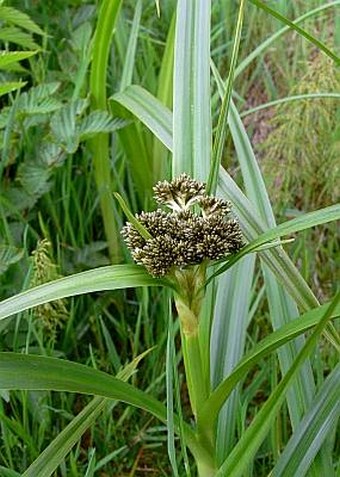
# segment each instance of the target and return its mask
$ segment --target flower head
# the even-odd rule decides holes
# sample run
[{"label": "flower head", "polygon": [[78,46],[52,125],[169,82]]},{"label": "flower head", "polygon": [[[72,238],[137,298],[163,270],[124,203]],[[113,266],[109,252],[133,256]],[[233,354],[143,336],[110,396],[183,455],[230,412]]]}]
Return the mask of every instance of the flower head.
[{"label": "flower head", "polygon": [[176,211],[187,210],[190,206],[199,201],[205,192],[205,184],[192,179],[188,175],[184,173],[177,178],[170,182],[166,181],[161,181],[156,184],[153,189],[154,191],[154,197],[159,204],[166,205]]},{"label": "flower head", "polygon": [[[199,264],[206,260],[217,260],[236,252],[243,246],[242,234],[237,220],[230,215],[231,206],[229,202],[205,194],[205,184],[191,179],[187,174],[183,174],[171,182],[165,181],[159,182],[154,186],[155,197],[158,202],[171,208],[172,212],[166,212],[161,209],[151,212],[144,212],[136,215],[137,220],[144,226],[151,235],[150,239],[143,238],[129,221],[123,228],[122,233],[128,247],[131,251],[133,259],[139,264],[144,266],[153,276],[163,276],[167,274],[175,267],[182,268],[191,265]],[[195,204],[198,210],[194,211],[191,207]]]}]

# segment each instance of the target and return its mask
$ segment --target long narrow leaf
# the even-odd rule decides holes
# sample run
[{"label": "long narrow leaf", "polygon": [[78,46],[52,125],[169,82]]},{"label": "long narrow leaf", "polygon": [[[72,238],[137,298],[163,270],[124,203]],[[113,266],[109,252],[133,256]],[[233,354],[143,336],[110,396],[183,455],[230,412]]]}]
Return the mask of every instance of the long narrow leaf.
[{"label": "long narrow leaf", "polygon": [[282,380],[256,416],[231,453],[217,472],[216,477],[223,477],[227,475],[230,477],[239,477],[252,460],[256,452],[269,430],[284,400],[288,389],[302,364],[307,358],[311,352],[323,330],[327,324],[340,300],[340,292],[325,312],[315,329],[298,354],[289,370],[285,375]]},{"label": "long narrow leaf", "polygon": [[[324,441],[336,425],[340,415],[340,364],[330,373],[313,401],[309,412],[306,414],[283,451],[272,473],[273,477],[284,477],[296,475],[302,477],[306,475],[311,464]],[[327,475],[331,477],[335,472],[330,468]]]},{"label": "long narrow leaf", "polygon": [[340,64],[340,58],[334,53],[323,43],[316,38],[298,25],[279,13],[279,12],[271,8],[259,0],[248,0],[252,3],[263,10],[279,20],[290,28],[294,30],[300,35],[302,36],[319,49],[335,62],[336,64]]},{"label": "long narrow leaf", "polygon": [[[248,66],[251,62],[266,51],[272,44],[275,41],[282,36],[287,32],[291,30],[290,26],[285,26],[271,35],[271,36],[257,46],[238,66],[235,72],[235,77],[239,76]],[[292,23],[296,25],[323,12],[327,9],[338,6],[340,5],[340,0],[337,0],[320,6],[307,12],[294,20]]]},{"label": "long narrow leaf", "polygon": [[33,288],[7,299],[0,303],[0,319],[2,319],[30,308],[55,300],[67,297],[98,291],[120,289],[144,286],[155,286],[164,285],[168,282],[151,277],[143,268],[136,265],[117,265],[113,266],[102,267],[83,272],[59,279]]},{"label": "long narrow leaf", "polygon": [[199,180],[206,180],[209,172],[211,147],[210,82],[210,69],[209,65],[210,57],[210,1],[202,0],[183,0],[177,4],[177,16],[175,38],[174,76],[173,132],[174,145],[173,150],[173,177],[183,172],[187,173]]},{"label": "long narrow leaf", "polygon": [[234,40],[228,77],[221,108],[219,115],[214,141],[211,167],[207,184],[207,192],[213,194],[216,192],[219,169],[220,168],[228,124],[227,120],[229,111],[229,107],[232,93],[236,65],[239,51],[245,4],[245,0],[241,0],[239,8]]},{"label": "long narrow leaf", "polygon": [[[317,325],[320,320],[331,304],[327,303],[300,316],[298,320],[295,320],[285,325],[280,329],[274,332],[259,343],[246,355],[229,376],[214,390],[201,411],[200,418],[203,425],[213,425],[222,406],[238,382],[245,377],[246,373],[262,359],[278,349],[278,348]],[[331,319],[339,318],[340,314],[340,305],[338,303],[331,314]]]}]

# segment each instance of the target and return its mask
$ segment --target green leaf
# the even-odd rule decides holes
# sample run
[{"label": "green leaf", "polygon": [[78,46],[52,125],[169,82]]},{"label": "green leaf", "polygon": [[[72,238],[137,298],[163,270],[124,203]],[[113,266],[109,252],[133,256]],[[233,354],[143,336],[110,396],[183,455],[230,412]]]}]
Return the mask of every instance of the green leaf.
[{"label": "green leaf", "polygon": [[15,27],[8,27],[0,29],[0,40],[4,42],[10,42],[31,50],[38,50],[40,45],[33,41],[32,35],[24,32],[20,29]]},{"label": "green leaf", "polygon": [[0,353],[0,389],[15,390],[53,390],[95,395],[121,401],[148,411],[162,421],[166,421],[166,410],[164,405],[151,396],[129,384],[108,374],[74,362],[48,357],[15,353]]},{"label": "green leaf", "polygon": [[235,34],[232,52],[231,56],[229,72],[224,96],[222,100],[222,104],[218,119],[213,148],[212,159],[212,163],[207,184],[207,190],[211,195],[216,193],[217,184],[219,169],[221,164],[227,131],[228,123],[227,121],[234,80],[236,64],[237,62],[240,44],[244,12],[245,4],[245,0],[241,0],[236,25]]},{"label": "green leaf", "polygon": [[259,111],[265,109],[282,104],[289,102],[302,100],[321,99],[327,98],[336,99],[340,99],[340,93],[310,93],[308,94],[303,94],[290,96],[265,103],[253,108],[247,110],[241,113],[240,116],[242,118],[249,115]]},{"label": "green leaf", "polygon": [[214,274],[209,277],[208,283],[215,277],[227,270],[247,254],[259,250],[261,246],[265,245],[277,238],[313,227],[340,219],[340,204],[336,204],[319,210],[304,214],[301,216],[281,224],[269,230],[262,234],[229,259],[226,264],[219,268]]},{"label": "green leaf", "polygon": [[17,249],[19,248],[9,245],[5,245],[1,244],[0,247],[0,275],[6,271],[7,270],[9,266],[17,262],[23,257],[24,253],[25,252],[21,249]]},{"label": "green leaf", "polygon": [[[315,397],[307,413],[285,447],[272,472],[272,477],[287,477],[295,475],[301,477],[305,476],[318,451],[325,440],[336,425],[340,415],[340,404],[339,400],[340,392],[340,364],[328,376]],[[331,476],[334,475],[334,470],[330,468],[327,475]]]},{"label": "green leaf", "polygon": [[172,171],[174,178],[184,171],[198,180],[207,181],[210,166],[211,144],[210,82],[210,14],[211,2],[204,0],[190,1],[184,0],[177,3],[177,15],[175,37],[174,68],[173,119],[173,154]]},{"label": "green leaf", "polygon": [[13,470],[6,468],[2,466],[0,466],[0,475],[3,477],[23,477],[19,473]]},{"label": "green leaf", "polygon": [[136,49],[142,11],[142,1],[138,0],[134,8],[135,10],[133,21],[129,36],[129,41],[122,73],[121,75],[120,90],[124,90],[127,86],[131,85],[133,73],[136,61]]},{"label": "green leaf", "polygon": [[76,130],[76,124],[77,118],[83,114],[88,104],[88,100],[79,99],[71,102],[57,111],[52,117],[50,124],[52,133],[56,142],[61,145],[63,145],[68,153],[74,153],[77,149],[79,145],[79,137]]},{"label": "green leaf", "polygon": [[[224,403],[239,381],[245,377],[249,370],[253,368],[258,362],[288,342],[307,331],[318,324],[332,303],[328,303],[315,309],[309,311],[300,316],[299,319],[289,322],[254,346],[252,350],[244,356],[233,371],[212,393],[206,402],[200,413],[200,423],[204,426],[213,426],[220,410]],[[340,317],[340,306],[338,302],[331,313],[330,318],[333,319]]]},{"label": "green leaf", "polygon": [[93,111],[87,116],[82,119],[77,127],[77,132],[79,135],[79,141],[82,141],[88,139],[98,133],[103,132],[112,132],[120,128],[124,127],[127,123],[127,121],[120,119],[113,119],[109,113],[105,111]]},{"label": "green leaf", "polygon": [[[86,366],[65,360],[48,357],[15,353],[0,353],[0,389],[13,390],[52,390],[88,394],[121,401],[125,403],[149,412],[163,422],[166,422],[167,415],[165,406],[153,397],[129,384],[108,374]],[[197,442],[192,430],[186,425],[184,430],[186,443],[195,455],[205,454],[205,450]],[[178,421],[175,426],[178,427]]]},{"label": "green leaf", "polygon": [[327,46],[305,30],[300,27],[295,23],[291,21],[287,18],[275,10],[271,9],[269,6],[258,0],[250,0],[250,2],[284,23],[288,26],[306,39],[324,53],[330,58],[338,65],[340,64],[340,58],[330,50],[327,47]]},{"label": "green leaf", "polygon": [[145,240],[151,239],[153,237],[152,236],[148,231],[136,218],[132,213],[125,202],[121,195],[118,193],[114,193],[114,195],[122,209],[124,213],[130,222]]},{"label": "green leaf", "polygon": [[230,477],[239,477],[251,462],[257,450],[260,446],[270,429],[283,403],[289,387],[304,362],[312,351],[316,344],[318,339],[331,317],[340,301],[340,292],[330,305],[325,311],[315,329],[299,352],[291,366],[284,376],[281,381],[253,420],[232,451],[217,472],[216,477],[223,477],[227,475]]},{"label": "green leaf", "polygon": [[22,93],[18,100],[17,110],[19,115],[28,115],[45,114],[53,112],[61,108],[62,104],[60,101],[53,97],[53,94],[57,91],[60,86],[60,82],[52,82],[48,83],[42,84],[38,86],[30,88],[29,91]]},{"label": "green leaf", "polygon": [[17,82],[6,82],[1,84],[0,87],[0,96],[4,95],[21,88],[27,84],[27,82],[19,81]]},{"label": "green leaf", "polygon": [[[247,332],[249,321],[249,311],[251,292],[253,286],[255,256],[248,256],[225,274],[218,282],[216,300],[214,306],[214,314],[210,344],[212,377],[213,388],[217,387],[233,370],[244,355]],[[237,411],[241,397],[240,389],[236,386],[232,394],[219,413],[218,419],[216,445],[216,457],[217,463],[222,463],[235,444]]]},{"label": "green leaf", "polygon": [[26,14],[14,8],[0,5],[0,20],[5,22],[11,23],[31,32],[39,35],[43,35],[45,34],[36,23],[32,21],[30,17]]},{"label": "green leaf", "polygon": [[140,86],[132,85],[127,88],[122,92],[115,94],[109,100],[117,102],[133,113],[144,125],[145,123],[151,132],[164,143],[169,150],[172,150],[172,126],[171,128],[172,115],[170,111],[166,108],[152,95]]},{"label": "green leaf", "polygon": [[4,50],[0,51],[0,69],[12,64],[31,57],[35,55],[39,52],[38,50],[34,51],[2,51]]},{"label": "green leaf", "polygon": [[99,397],[95,397],[68,425],[51,443],[27,469],[22,475],[22,477],[48,477],[53,473],[73,447],[79,440],[88,427],[90,427],[96,420],[105,406],[107,399]]},{"label": "green leaf", "polygon": [[2,319],[30,308],[55,300],[87,293],[99,291],[120,289],[143,286],[163,286],[169,284],[164,280],[151,277],[143,268],[136,265],[118,265],[103,267],[83,272],[59,279],[33,288],[0,302],[0,319]]},{"label": "green leaf", "polygon": [[[21,476],[24,477],[47,477],[52,474],[65,458],[72,448],[79,440],[88,427],[94,423],[104,408],[108,400],[101,397],[95,397],[60,433],[38,457]],[[117,378],[126,381],[134,374],[139,363],[144,356],[152,350],[150,349],[135,358],[132,362],[127,365],[118,373]]]},{"label": "green leaf", "polygon": [[[240,63],[236,69],[235,73],[235,77],[239,76],[248,66],[250,63],[260,55],[264,53],[266,49],[271,46],[273,42],[279,38],[287,32],[291,30],[290,26],[286,26],[281,29],[277,31],[260,44]],[[320,6],[307,12],[301,16],[295,19],[292,23],[297,24],[312,17],[324,12],[327,9],[340,5],[340,1],[338,0],[331,2]]]}]

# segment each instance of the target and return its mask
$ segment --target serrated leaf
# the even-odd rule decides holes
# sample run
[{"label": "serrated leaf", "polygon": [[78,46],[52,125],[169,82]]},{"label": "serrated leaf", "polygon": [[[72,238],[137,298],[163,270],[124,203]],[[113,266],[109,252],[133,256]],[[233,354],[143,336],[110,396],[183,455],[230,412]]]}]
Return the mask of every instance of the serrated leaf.
[{"label": "serrated leaf", "polygon": [[92,112],[87,116],[82,119],[80,123],[78,128],[79,136],[79,140],[84,140],[88,139],[98,133],[105,132],[110,132],[114,131],[123,127],[127,124],[127,121],[120,119],[113,119],[107,111],[101,111],[97,110]]},{"label": "serrated leaf", "polygon": [[31,32],[35,33],[39,35],[45,35],[42,29],[34,22],[31,19],[28,15],[14,8],[0,5],[0,20],[5,21],[11,23]]},{"label": "serrated leaf", "polygon": [[6,67],[7,66],[13,63],[15,63],[33,56],[37,54],[39,50],[33,51],[6,51],[2,50],[1,52],[0,50],[0,68]]},{"label": "serrated leaf", "polygon": [[24,32],[20,29],[15,27],[9,27],[0,29],[0,40],[13,43],[25,48],[32,50],[37,50],[41,47],[33,40],[32,35]]},{"label": "serrated leaf", "polygon": [[[27,82],[19,81],[17,82],[10,82],[2,83],[0,86],[0,96],[7,94],[20,88],[21,88],[27,84]],[[1,120],[0,119],[0,124],[1,124]],[[0,126],[1,129],[1,125]]]},{"label": "serrated leaf", "polygon": [[83,113],[88,104],[88,100],[76,100],[63,107],[53,115],[50,125],[52,134],[57,144],[62,145],[68,153],[74,153],[77,149],[79,145],[79,136],[76,129],[76,123],[77,117]]},{"label": "serrated leaf", "polygon": [[18,173],[18,178],[21,184],[27,193],[35,197],[40,197],[50,189],[50,185],[49,181],[51,172],[48,168],[38,164],[34,163],[23,163],[20,167]]},{"label": "serrated leaf", "polygon": [[8,245],[0,245],[0,274],[4,273],[8,268],[11,265],[19,261],[23,256],[23,250],[19,249],[16,247]]}]

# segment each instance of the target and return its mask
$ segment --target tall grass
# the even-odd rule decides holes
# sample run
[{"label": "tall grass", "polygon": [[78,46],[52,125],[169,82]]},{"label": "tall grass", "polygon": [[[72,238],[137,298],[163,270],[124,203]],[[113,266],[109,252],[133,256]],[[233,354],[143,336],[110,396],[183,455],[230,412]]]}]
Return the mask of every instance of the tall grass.
[{"label": "tall grass", "polygon": [[[154,2],[129,3],[105,0],[97,7],[82,4],[76,11],[57,2],[53,19],[48,2],[31,9],[35,21],[66,38],[51,58],[31,59],[24,72],[18,64],[6,73],[7,89],[23,87],[16,74],[27,75],[27,91],[7,97],[0,119],[2,148],[5,152],[0,209],[2,217],[0,259],[4,300],[0,304],[1,333],[0,376],[2,442],[0,448],[0,462],[3,475],[41,476],[58,475],[94,475],[103,470],[114,476],[128,469],[130,475],[138,475],[138,465],[151,465],[147,455],[151,448],[157,464],[155,475],[241,476],[336,475],[335,446],[339,383],[336,355],[340,340],[334,324],[340,313],[339,293],[321,304],[287,253],[290,243],[283,238],[339,219],[340,207],[326,201],[319,210],[307,213],[303,210],[293,219],[276,225],[275,213],[252,144],[242,121],[241,109],[257,77],[265,70],[261,83],[269,101],[276,100],[280,83],[270,69],[282,62],[283,77],[289,70],[284,50],[286,34],[294,32],[294,42],[302,49],[290,61],[295,69],[304,55],[325,54],[332,73],[339,60],[328,36],[317,35],[303,24],[323,16],[325,24],[338,1],[327,4],[298,2],[291,8],[284,2],[208,2],[204,0],[160,3],[161,15],[158,19]],[[126,211],[153,210],[152,185],[157,179],[175,179],[182,171],[207,184],[209,192],[231,201],[247,244],[238,252],[219,263],[194,265],[156,279],[142,267],[129,263],[108,265],[129,258],[118,233]],[[169,463],[159,454],[154,446],[167,440]],[[24,16],[17,26],[42,34]],[[276,45],[280,55],[267,64],[265,55]],[[129,456],[129,445],[141,441],[139,451]],[[58,19],[70,17],[64,28]],[[48,239],[35,246],[38,237]],[[311,93],[301,89],[298,96]],[[308,178],[302,187],[311,187]],[[46,36],[46,46],[54,43]]]}]

